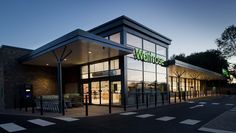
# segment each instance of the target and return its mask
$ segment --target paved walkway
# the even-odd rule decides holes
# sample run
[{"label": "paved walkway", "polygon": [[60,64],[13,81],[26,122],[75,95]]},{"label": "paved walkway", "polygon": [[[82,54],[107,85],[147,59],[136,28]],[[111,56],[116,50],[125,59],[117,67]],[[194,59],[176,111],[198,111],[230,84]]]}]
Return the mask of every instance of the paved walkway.
[{"label": "paved walkway", "polygon": [[198,129],[201,131],[205,131],[215,133],[236,133],[236,107],[235,107],[230,110],[225,112],[216,118],[206,124],[200,128]]}]

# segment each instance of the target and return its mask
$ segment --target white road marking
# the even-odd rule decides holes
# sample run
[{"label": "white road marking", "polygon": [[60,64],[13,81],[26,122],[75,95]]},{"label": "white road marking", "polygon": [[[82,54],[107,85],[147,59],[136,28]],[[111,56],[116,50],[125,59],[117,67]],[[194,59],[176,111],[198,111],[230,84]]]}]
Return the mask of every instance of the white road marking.
[{"label": "white road marking", "polygon": [[236,107],[235,107],[230,110],[230,111],[235,112],[236,112]]},{"label": "white road marking", "polygon": [[191,104],[196,102],[193,101],[189,101],[186,103],[190,103]]},{"label": "white road marking", "polygon": [[200,107],[203,107],[205,105],[196,105],[189,108],[192,109]]},{"label": "white road marking", "polygon": [[229,104],[224,104],[227,106],[234,106],[234,104],[228,103]]},{"label": "white road marking", "polygon": [[52,117],[56,119],[65,121],[70,122],[80,120],[75,118],[69,117]]},{"label": "white road marking", "polygon": [[40,119],[35,119],[31,120],[28,120],[28,122],[41,126],[45,127],[46,126],[55,125],[55,123],[44,120]]},{"label": "white road marking", "polygon": [[207,104],[207,102],[199,102],[199,104],[203,104],[201,105]]},{"label": "white road marking", "polygon": [[7,131],[8,132],[14,132],[26,130],[26,128],[20,126],[14,123],[7,123],[3,124],[0,124],[0,127]]},{"label": "white road marking", "polygon": [[219,105],[221,103],[212,103],[212,105]]},{"label": "white road marking", "polygon": [[154,116],[155,115],[149,114],[145,114],[141,115],[137,115],[136,117],[141,118],[146,118]]},{"label": "white road marking", "polygon": [[194,125],[200,122],[200,120],[186,119],[186,120],[179,122],[182,124],[190,125]]},{"label": "white road marking", "polygon": [[155,119],[157,120],[162,121],[169,121],[175,119],[177,117],[164,116],[159,118]]},{"label": "white road marking", "polygon": [[126,112],[124,113],[119,114],[122,115],[126,115],[124,116],[129,115],[133,115],[138,113],[136,112]]},{"label": "white road marking", "polygon": [[214,133],[236,133],[236,132],[224,130],[215,129],[211,128],[202,127],[197,130],[202,131]]}]

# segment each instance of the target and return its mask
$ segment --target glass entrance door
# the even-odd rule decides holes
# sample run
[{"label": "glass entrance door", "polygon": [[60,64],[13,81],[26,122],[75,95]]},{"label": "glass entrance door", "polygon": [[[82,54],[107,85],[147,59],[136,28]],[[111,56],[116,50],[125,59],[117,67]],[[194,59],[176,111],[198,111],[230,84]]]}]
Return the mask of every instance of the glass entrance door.
[{"label": "glass entrance door", "polygon": [[89,87],[88,83],[84,83],[83,86],[83,100],[84,104],[86,100],[86,95],[88,95],[87,98],[87,102],[89,103]]},{"label": "glass entrance door", "polygon": [[112,101],[113,105],[121,105],[121,82],[119,81],[115,81],[111,83],[111,87],[112,91],[111,90],[112,94]]},{"label": "glass entrance door", "polygon": [[100,100],[101,101],[100,99],[102,98],[100,97],[101,95],[100,86],[100,82],[92,82],[91,85],[91,99],[92,97],[91,101],[92,99],[91,103],[94,104],[101,104]]},{"label": "glass entrance door", "polygon": [[[109,81],[107,80],[105,81],[99,81],[91,82],[91,103],[94,104],[99,104],[108,105],[109,103]],[[111,100],[113,105],[121,105],[121,81],[115,81],[111,82]],[[85,93],[85,90],[84,91]]]},{"label": "glass entrance door", "polygon": [[103,81],[99,82],[101,83],[101,89],[100,87],[101,91],[101,104],[109,104],[109,81]]}]

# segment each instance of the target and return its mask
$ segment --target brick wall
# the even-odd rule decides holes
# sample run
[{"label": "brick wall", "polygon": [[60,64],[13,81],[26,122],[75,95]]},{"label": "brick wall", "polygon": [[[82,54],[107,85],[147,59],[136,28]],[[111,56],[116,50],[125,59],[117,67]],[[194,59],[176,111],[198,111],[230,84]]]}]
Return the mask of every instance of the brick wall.
[{"label": "brick wall", "polygon": [[[7,46],[2,46],[0,59],[2,59],[0,63],[0,86],[3,85],[4,89],[5,99],[4,97],[5,104],[5,108],[10,108],[14,107],[14,104],[19,105],[18,103],[19,99],[19,90],[23,88],[23,84],[25,83],[29,83],[33,84],[33,92],[35,96],[52,94],[56,94],[56,68],[43,66],[36,66],[24,65],[18,62],[16,59],[32,51],[30,50],[24,49]],[[3,73],[2,74],[5,76],[1,76],[1,64],[2,64]]]}]

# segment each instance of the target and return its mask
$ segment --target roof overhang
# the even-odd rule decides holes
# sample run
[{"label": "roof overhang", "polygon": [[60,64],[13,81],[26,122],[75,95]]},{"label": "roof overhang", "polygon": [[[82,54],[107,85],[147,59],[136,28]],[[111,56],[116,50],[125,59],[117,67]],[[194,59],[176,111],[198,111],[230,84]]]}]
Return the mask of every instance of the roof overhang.
[{"label": "roof overhang", "polygon": [[169,76],[173,76],[175,77],[179,76],[183,78],[191,78],[191,79],[195,78],[201,80],[226,80],[226,78],[225,78],[220,74],[209,70],[201,67],[195,66],[191,64],[187,63],[177,60],[172,60],[168,61],[168,70]]},{"label": "roof overhang", "polygon": [[19,61],[23,63],[24,64],[35,65],[39,65],[43,66],[47,64],[51,66],[56,66],[56,59],[53,53],[53,50],[56,54],[57,55],[61,55],[61,54],[66,45],[67,49],[67,50],[71,50],[72,52],[63,63],[63,66],[68,66],[82,64],[95,61],[102,60],[109,58],[120,56],[132,53],[133,52],[133,48],[128,47],[124,45],[113,42],[96,35],[90,33],[79,29],[76,30],[71,32],[45,45],[33,51],[29,54],[19,58]]}]

